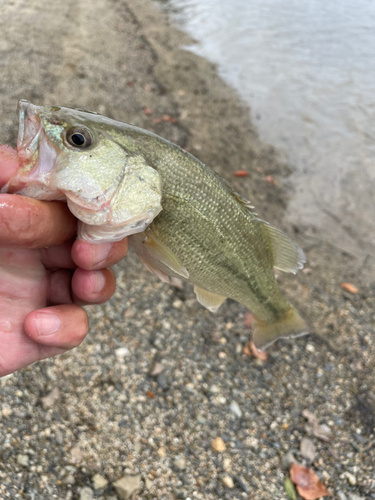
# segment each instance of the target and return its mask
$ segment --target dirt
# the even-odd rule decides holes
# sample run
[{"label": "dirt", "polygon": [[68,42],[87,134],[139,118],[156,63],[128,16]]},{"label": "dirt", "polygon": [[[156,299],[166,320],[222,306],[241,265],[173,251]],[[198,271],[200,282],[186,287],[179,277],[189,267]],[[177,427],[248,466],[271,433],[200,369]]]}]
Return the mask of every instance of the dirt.
[{"label": "dirt", "polygon": [[[162,6],[149,0],[115,0],[50,2],[46,0],[16,0],[0,5],[0,143],[15,145],[17,132],[16,105],[20,97],[38,104],[58,104],[88,109],[146,128],[182,146],[224,176],[246,198],[251,200],[262,218],[284,230],[303,247],[307,257],[306,268],[295,276],[279,274],[280,287],[310,324],[310,335],[293,341],[280,341],[270,348],[265,362],[242,353],[251,331],[244,326],[245,308],[228,299],[215,316],[196,303],[191,285],[176,282],[172,287],[158,281],[143,268],[132,253],[116,268],[119,289],[108,304],[90,308],[91,330],[84,344],[70,353],[29,367],[0,381],[0,499],[78,499],[91,492],[95,499],[116,499],[112,483],[123,476],[141,474],[141,487],[133,499],[287,499],[283,481],[289,474],[283,467],[284,456],[291,450],[299,463],[305,463],[299,452],[300,441],[307,435],[302,411],[307,408],[332,430],[333,440],[328,442],[311,435],[317,455],[311,467],[337,499],[375,498],[375,413],[374,372],[375,278],[369,259],[362,261],[317,239],[311,228],[286,226],[283,217],[292,189],[287,180],[291,170],[279,151],[260,141],[248,107],[220,80],[213,65],[182,48],[193,41],[172,26]],[[106,478],[108,485],[94,492],[92,478],[96,473]],[[210,444],[219,437],[225,442],[225,451],[215,451]],[[340,287],[343,282],[354,284],[359,290],[355,295]],[[55,389],[53,403],[47,407],[42,400]],[[149,375],[157,362],[164,368],[157,376]],[[232,176],[238,169],[250,172],[247,177]]]}]

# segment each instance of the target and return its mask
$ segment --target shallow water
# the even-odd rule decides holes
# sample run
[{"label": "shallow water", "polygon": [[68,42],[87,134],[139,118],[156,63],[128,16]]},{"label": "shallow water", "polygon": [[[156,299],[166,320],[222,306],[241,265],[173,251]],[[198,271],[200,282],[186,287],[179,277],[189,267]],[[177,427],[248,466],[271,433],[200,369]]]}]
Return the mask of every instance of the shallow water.
[{"label": "shallow water", "polygon": [[316,237],[327,241],[363,259],[368,254],[375,255],[375,56],[375,3],[370,0],[347,1],[294,0],[169,0],[173,19],[198,42],[187,48],[216,63],[222,77],[235,88],[250,106],[261,136],[265,140],[284,150],[294,170],[291,180],[295,188],[286,213],[289,222],[312,228]]}]

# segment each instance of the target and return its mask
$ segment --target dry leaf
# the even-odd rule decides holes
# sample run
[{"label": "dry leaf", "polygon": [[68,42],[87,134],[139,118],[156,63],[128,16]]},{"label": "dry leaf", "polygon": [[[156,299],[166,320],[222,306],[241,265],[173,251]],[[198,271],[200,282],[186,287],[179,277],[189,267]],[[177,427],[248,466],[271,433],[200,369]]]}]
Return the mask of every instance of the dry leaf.
[{"label": "dry leaf", "polygon": [[238,170],[234,172],[233,175],[237,177],[246,177],[250,174],[247,171],[243,170]]},{"label": "dry leaf", "polygon": [[250,341],[245,344],[243,351],[243,353],[247,355],[247,356],[251,356],[256,358],[264,362],[265,361],[267,360],[268,355],[266,351],[261,351],[256,348],[255,344],[251,341]]},{"label": "dry leaf", "polygon": [[357,294],[359,291],[359,289],[354,285],[350,283],[346,282],[345,282],[341,284],[341,287],[346,291],[353,294]]},{"label": "dry leaf", "polygon": [[306,467],[301,466],[295,463],[293,463],[290,470],[290,476],[293,482],[296,484],[298,493],[303,499],[308,500],[315,500],[322,497],[327,496],[331,496],[324,485],[320,480],[318,476],[310,469]]}]

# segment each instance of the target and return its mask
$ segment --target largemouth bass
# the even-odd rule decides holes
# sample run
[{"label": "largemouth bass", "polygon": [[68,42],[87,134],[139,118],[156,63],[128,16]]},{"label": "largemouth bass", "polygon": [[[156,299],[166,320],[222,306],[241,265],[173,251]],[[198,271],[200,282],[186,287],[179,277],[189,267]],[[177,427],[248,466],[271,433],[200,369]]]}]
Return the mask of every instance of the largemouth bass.
[{"label": "largemouth bass", "polygon": [[23,100],[19,103],[19,132],[17,148],[21,166],[17,174],[10,179],[3,192],[15,193],[43,200],[65,200],[72,213],[80,220],[79,237],[93,242],[116,241],[128,236],[130,244],[147,268],[167,283],[172,275],[192,282],[199,303],[215,312],[228,296],[249,308],[254,317],[253,340],[258,347],[265,347],[279,337],[292,337],[307,333],[306,324],[293,307],[282,295],[275,279],[273,268],[294,273],[303,266],[305,259],[302,249],[283,233],[258,217],[250,203],[237,194],[225,180],[186,151],[151,132],[86,111],[54,106],[39,107]]}]

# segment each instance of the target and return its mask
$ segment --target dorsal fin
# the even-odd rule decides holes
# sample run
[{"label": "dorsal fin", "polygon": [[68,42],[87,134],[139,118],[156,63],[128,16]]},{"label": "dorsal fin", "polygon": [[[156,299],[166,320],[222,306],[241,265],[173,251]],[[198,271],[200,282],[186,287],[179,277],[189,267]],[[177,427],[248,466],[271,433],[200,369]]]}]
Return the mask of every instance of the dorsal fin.
[{"label": "dorsal fin", "polygon": [[264,221],[260,220],[269,237],[272,249],[274,260],[273,266],[277,269],[295,274],[298,270],[303,268],[306,258],[304,253],[297,243],[292,240],[283,232]]}]

